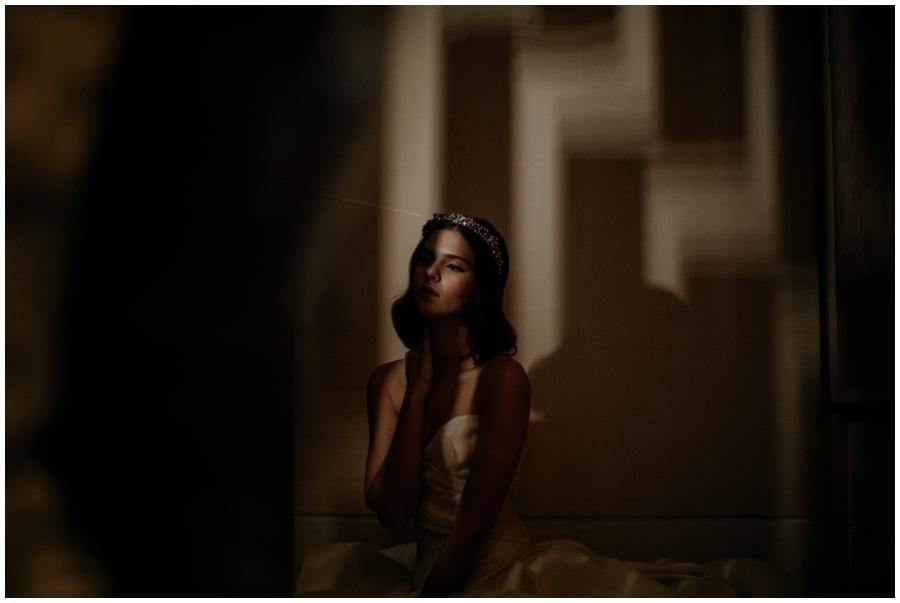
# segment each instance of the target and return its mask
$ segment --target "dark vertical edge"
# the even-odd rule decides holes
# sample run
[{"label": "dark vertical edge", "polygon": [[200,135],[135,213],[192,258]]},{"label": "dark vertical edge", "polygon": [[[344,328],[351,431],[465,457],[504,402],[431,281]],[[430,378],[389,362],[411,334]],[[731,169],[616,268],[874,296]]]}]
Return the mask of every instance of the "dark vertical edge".
[{"label": "dark vertical edge", "polygon": [[831,375],[832,371],[831,332],[834,323],[831,314],[833,306],[832,296],[834,283],[832,258],[834,242],[832,230],[833,226],[834,180],[833,167],[833,140],[832,121],[833,95],[831,71],[830,7],[822,7],[820,21],[822,58],[823,96],[824,103],[822,124],[823,138],[822,152],[820,157],[824,188],[822,201],[816,205],[819,210],[817,217],[818,249],[819,310],[821,393],[826,410],[831,408],[833,395]]}]

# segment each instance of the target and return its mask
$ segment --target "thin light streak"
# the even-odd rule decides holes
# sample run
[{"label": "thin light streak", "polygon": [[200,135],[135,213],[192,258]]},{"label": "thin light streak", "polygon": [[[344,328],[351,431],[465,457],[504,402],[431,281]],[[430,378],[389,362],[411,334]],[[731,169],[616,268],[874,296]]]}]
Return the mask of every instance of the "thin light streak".
[{"label": "thin light streak", "polygon": [[330,194],[323,194],[322,197],[325,197],[368,206],[384,209],[414,216],[420,217],[427,217],[421,214],[409,211],[376,204],[369,203],[348,198]]}]

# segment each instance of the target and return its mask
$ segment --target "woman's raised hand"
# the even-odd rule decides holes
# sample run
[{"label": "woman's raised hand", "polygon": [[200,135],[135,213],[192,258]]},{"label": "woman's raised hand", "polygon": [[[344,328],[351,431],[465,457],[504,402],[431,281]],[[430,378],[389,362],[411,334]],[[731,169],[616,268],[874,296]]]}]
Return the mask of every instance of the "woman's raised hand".
[{"label": "woman's raised hand", "polygon": [[421,342],[405,354],[405,367],[408,391],[413,395],[424,399],[430,391],[433,377],[433,367],[429,333],[426,327]]}]

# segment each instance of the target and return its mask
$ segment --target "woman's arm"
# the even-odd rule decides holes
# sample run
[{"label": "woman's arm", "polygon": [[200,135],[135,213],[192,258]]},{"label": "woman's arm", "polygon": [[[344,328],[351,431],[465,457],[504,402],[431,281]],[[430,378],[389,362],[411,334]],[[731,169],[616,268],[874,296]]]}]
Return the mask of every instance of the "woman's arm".
[{"label": "woman's arm", "polygon": [[469,475],[464,487],[456,522],[435,562],[419,596],[438,596],[449,595],[462,589],[475,561],[480,546],[492,530],[505,501],[524,447],[530,409],[531,390],[527,375],[519,363],[511,359],[486,368],[480,379],[478,390],[479,402],[479,432]]},{"label": "woman's arm", "polygon": [[390,395],[390,365],[383,365],[375,370],[370,377],[367,388],[367,402],[370,434],[365,476],[365,502],[387,529],[402,530],[414,513],[418,502],[425,402],[428,394],[422,387],[407,387],[399,413]]}]

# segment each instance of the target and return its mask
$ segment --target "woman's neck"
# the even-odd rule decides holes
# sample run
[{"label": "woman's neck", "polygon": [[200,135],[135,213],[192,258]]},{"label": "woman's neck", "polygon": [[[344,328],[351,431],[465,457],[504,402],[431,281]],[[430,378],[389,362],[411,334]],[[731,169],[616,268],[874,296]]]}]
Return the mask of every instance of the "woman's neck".
[{"label": "woman's neck", "polygon": [[460,317],[449,317],[451,318],[433,319],[429,320],[426,324],[431,342],[433,362],[437,371],[454,369],[460,370],[472,363],[471,352],[470,333],[468,325]]}]

